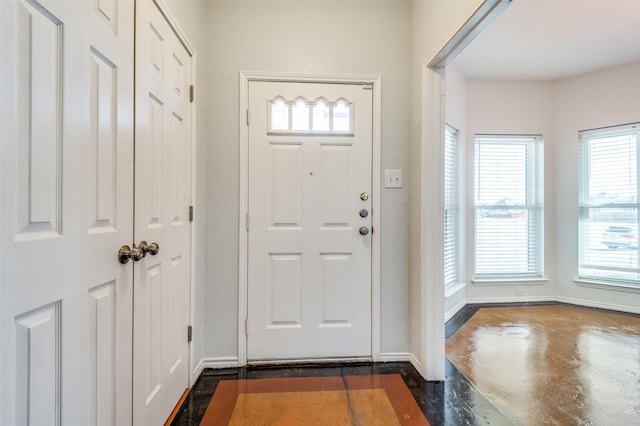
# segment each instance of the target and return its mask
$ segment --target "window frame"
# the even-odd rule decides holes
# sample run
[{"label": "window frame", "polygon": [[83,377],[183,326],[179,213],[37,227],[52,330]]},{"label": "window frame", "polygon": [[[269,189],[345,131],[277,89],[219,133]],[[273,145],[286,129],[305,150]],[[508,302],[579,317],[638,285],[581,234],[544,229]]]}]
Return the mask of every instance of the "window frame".
[{"label": "window frame", "polygon": [[[474,138],[474,183],[473,187],[474,259],[474,284],[507,284],[512,282],[527,283],[541,283],[545,281],[544,276],[544,139],[542,134],[476,134]],[[478,169],[480,160],[478,150],[481,144],[498,144],[525,145],[526,149],[525,186],[524,203],[505,204],[498,207],[496,202],[489,204],[478,202],[478,178],[481,173]],[[495,269],[482,272],[483,267],[479,266],[479,214],[479,210],[490,211],[494,210],[521,212],[525,210],[526,224],[526,270]],[[498,260],[495,255],[492,260]]]},{"label": "window frame", "polygon": [[[354,136],[355,132],[354,125],[355,108],[354,103],[343,97],[339,97],[334,101],[330,101],[323,96],[311,101],[300,95],[291,101],[282,96],[277,96],[267,101],[267,135],[306,136],[310,135],[317,136],[341,137]],[[314,113],[315,109],[320,103],[324,104],[327,109],[328,119],[328,129],[314,129]],[[287,128],[274,128],[273,115],[273,107],[280,102],[286,110],[286,122]],[[348,129],[336,129],[336,112],[340,109],[345,109],[348,113],[348,120],[347,118]],[[300,116],[306,124],[306,128],[295,128],[296,116],[298,105],[302,105],[307,109],[306,113]]]},{"label": "window frame", "polygon": [[[461,247],[460,240],[461,236],[460,197],[461,174],[460,173],[459,130],[450,125],[445,123],[443,190],[444,195],[443,222],[444,233],[443,260],[443,283],[446,290],[453,287],[461,282]],[[448,228],[453,232],[452,238],[448,238]],[[449,250],[447,250],[449,244],[453,247]],[[450,169],[452,176],[447,175]],[[446,221],[450,217],[453,221]],[[449,158],[451,158],[451,164],[449,164]]]},{"label": "window frame", "polygon": [[[637,258],[635,268],[621,268],[610,264],[600,265],[589,263],[585,260],[589,235],[585,235],[584,226],[592,222],[597,222],[591,220],[591,210],[597,209],[601,211],[627,209],[636,210],[635,220],[636,236],[640,222],[640,122],[617,125],[578,131],[578,138],[579,147],[578,188],[578,253],[577,276],[576,283],[590,287],[607,288],[616,287],[629,289],[633,291],[640,291],[640,248],[635,248]],[[587,175],[591,176],[592,143],[602,139],[635,135],[635,202],[592,202],[590,194],[590,183]],[[636,274],[635,278],[620,276],[625,272],[629,274]],[[589,218],[586,222],[581,219],[585,216]],[[592,232],[590,227],[588,233]]]}]

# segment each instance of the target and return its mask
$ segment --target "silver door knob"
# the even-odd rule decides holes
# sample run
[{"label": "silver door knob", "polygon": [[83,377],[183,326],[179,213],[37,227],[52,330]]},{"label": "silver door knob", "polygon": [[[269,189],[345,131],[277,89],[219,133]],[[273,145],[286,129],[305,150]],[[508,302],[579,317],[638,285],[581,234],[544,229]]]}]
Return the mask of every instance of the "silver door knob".
[{"label": "silver door knob", "polygon": [[360,235],[364,235],[362,236],[369,234],[369,228],[365,226],[361,226],[359,229],[359,231]]},{"label": "silver door knob", "polygon": [[368,216],[368,210],[366,209],[361,209],[359,212],[360,217],[365,218]]},{"label": "silver door knob", "polygon": [[138,245],[139,248],[143,250],[144,254],[145,257],[147,253],[153,256],[157,255],[159,252],[159,246],[157,243],[153,242],[149,244],[145,241],[141,241]]},{"label": "silver door knob", "polygon": [[142,259],[145,255],[144,251],[140,248],[135,246],[131,249],[128,245],[124,245],[120,247],[117,255],[119,263],[123,264],[127,264],[131,258],[135,262],[136,262]]},{"label": "silver door knob", "polygon": [[360,195],[360,199],[363,201],[364,201],[368,200],[369,196],[370,195],[366,192],[362,192]]}]

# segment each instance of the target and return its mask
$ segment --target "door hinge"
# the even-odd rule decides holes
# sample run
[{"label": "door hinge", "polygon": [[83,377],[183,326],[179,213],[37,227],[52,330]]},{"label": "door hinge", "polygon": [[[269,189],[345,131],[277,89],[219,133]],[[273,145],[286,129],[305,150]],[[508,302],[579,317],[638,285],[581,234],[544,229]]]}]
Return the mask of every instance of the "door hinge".
[{"label": "door hinge", "polygon": [[250,122],[249,113],[249,109],[247,109],[246,112],[246,124],[248,127]]},{"label": "door hinge", "polygon": [[190,102],[193,102],[195,98],[195,89],[194,85],[191,85],[189,90],[189,94]]},{"label": "door hinge", "polygon": [[194,218],[194,209],[192,205],[190,206],[189,207],[189,211],[188,213],[189,217],[189,221],[192,222],[193,222]]},{"label": "door hinge", "polygon": [[248,213],[246,215],[246,230],[249,231],[250,225],[250,217]]},{"label": "door hinge", "polygon": [[247,319],[245,319],[244,326],[245,335],[248,336],[249,332],[248,334],[248,323]]},{"label": "door hinge", "polygon": [[193,326],[189,325],[187,331],[187,337],[188,343],[192,342],[192,327]]}]

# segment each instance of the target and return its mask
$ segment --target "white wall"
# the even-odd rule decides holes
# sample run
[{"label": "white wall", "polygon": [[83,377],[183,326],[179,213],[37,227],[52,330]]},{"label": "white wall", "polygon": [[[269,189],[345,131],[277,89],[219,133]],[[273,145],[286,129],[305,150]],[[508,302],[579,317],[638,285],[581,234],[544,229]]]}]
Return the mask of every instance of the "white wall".
[{"label": "white wall", "polygon": [[[210,3],[207,18],[208,41],[204,54],[209,57],[209,72],[200,78],[207,80],[210,109],[210,131],[206,149],[206,282],[202,296],[204,316],[203,356],[213,362],[233,359],[237,356],[239,161],[239,71],[327,74],[373,74],[382,76],[382,169],[402,169],[409,175],[410,69],[410,4],[404,1],[340,2],[261,1],[257,2],[219,1]],[[381,353],[407,352],[409,347],[409,189],[407,180],[402,190],[381,190],[381,230],[376,230],[381,240]]]},{"label": "white wall", "polygon": [[[630,64],[555,81],[518,81],[466,80],[467,119],[466,124],[466,183],[467,225],[466,254],[466,297],[468,302],[492,302],[554,300],[640,313],[640,293],[578,286],[573,280],[577,277],[578,205],[578,131],[586,129],[640,121],[638,77],[640,73],[640,62]],[[473,179],[474,137],[475,133],[542,133],[544,137],[545,165],[545,277],[550,280],[544,285],[522,285],[480,286],[470,284],[473,277]],[[457,88],[461,85],[455,72],[450,76],[455,80],[446,84]],[[516,297],[515,290],[525,290],[526,297]],[[454,89],[453,97],[457,105],[459,98]],[[456,114],[448,108],[447,113]]]},{"label": "white wall", "polygon": [[[544,138],[544,158],[545,260],[544,269],[546,278],[553,278],[555,265],[555,225],[555,190],[554,145],[555,147],[553,104],[554,98],[553,83],[548,81],[525,81],[481,80],[467,79],[467,120],[465,145],[466,163],[465,170],[469,171],[466,176],[465,186],[468,190],[466,194],[466,229],[471,230],[466,234],[465,253],[467,278],[466,297],[468,302],[485,302],[494,301],[509,302],[543,300],[552,300],[554,295],[553,280],[537,284],[472,285],[474,266],[474,223],[473,206],[475,134],[542,134]],[[516,296],[516,291],[523,291],[525,296]]]},{"label": "white wall", "polygon": [[[197,51],[197,150],[196,205],[197,249],[194,310],[195,318],[194,359],[232,360],[237,356],[239,143],[239,71],[346,74],[381,74],[383,83],[382,168],[402,168],[405,172],[405,189],[382,191],[381,316],[383,354],[410,352],[423,361],[425,348],[425,286],[437,286],[440,282],[425,283],[420,266],[429,255],[420,239],[427,226],[421,221],[425,198],[437,181],[423,180],[423,151],[431,146],[423,137],[425,129],[425,88],[422,81],[424,67],[481,4],[483,0],[373,1],[364,3],[360,1],[227,1],[167,0],[169,6]],[[640,64],[636,64],[555,82],[466,82],[456,70],[447,69],[447,118],[466,135],[466,171],[473,171],[473,133],[478,132],[542,132],[545,136],[545,194],[546,274],[551,282],[542,286],[527,286],[526,291],[530,299],[549,296],[568,301],[637,310],[640,305],[640,295],[578,287],[572,282],[576,274],[577,208],[577,161],[567,159],[577,158],[576,130],[640,120],[638,104]],[[509,300],[515,296],[515,287],[467,287],[467,296],[473,299]],[[473,271],[473,256],[466,252],[466,270]],[[437,219],[438,205],[426,207]],[[472,215],[465,220],[468,231],[473,229]],[[466,193],[467,201],[474,196],[472,190]],[[466,241],[467,247],[473,247],[473,239]],[[457,297],[447,302],[457,304]]]},{"label": "white wall", "polygon": [[573,280],[577,277],[578,183],[578,141],[577,132],[581,130],[640,121],[640,61],[635,63],[558,81],[554,85],[556,102],[554,106],[556,142],[556,204],[555,217],[557,224],[555,238],[557,266],[556,279],[556,294],[559,300],[581,304],[592,305],[636,312],[640,312],[640,294],[582,287],[575,284]]}]

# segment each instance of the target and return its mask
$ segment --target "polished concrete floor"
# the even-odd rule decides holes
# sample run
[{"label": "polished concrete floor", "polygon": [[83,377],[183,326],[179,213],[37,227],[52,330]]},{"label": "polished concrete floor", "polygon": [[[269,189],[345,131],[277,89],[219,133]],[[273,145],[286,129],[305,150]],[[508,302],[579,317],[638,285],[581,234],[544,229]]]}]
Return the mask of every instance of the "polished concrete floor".
[{"label": "polished concrete floor", "polygon": [[423,424],[424,418],[432,425],[640,425],[640,316],[616,313],[561,304],[522,306],[467,306],[446,325],[447,344],[446,381],[426,383],[409,363],[355,363],[300,366],[252,367],[204,371],[177,415],[172,425],[342,424]]},{"label": "polished concrete floor", "polygon": [[640,317],[566,305],[487,308],[480,309],[446,341],[447,358],[514,424],[529,425],[547,424],[560,425],[640,425]]}]

